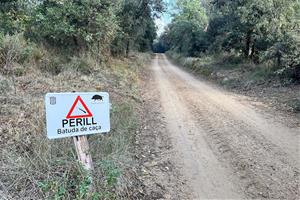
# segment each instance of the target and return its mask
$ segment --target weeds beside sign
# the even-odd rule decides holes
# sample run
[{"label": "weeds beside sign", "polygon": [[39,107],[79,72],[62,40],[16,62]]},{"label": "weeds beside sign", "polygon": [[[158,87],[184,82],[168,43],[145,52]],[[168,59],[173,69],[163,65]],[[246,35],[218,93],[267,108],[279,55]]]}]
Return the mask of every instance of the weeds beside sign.
[{"label": "weeds beside sign", "polygon": [[46,94],[45,98],[46,110],[47,134],[48,138],[51,139],[69,137],[86,135],[106,132],[110,132],[110,116],[109,109],[110,111],[109,94],[102,92],[98,92],[96,93],[50,93]]}]

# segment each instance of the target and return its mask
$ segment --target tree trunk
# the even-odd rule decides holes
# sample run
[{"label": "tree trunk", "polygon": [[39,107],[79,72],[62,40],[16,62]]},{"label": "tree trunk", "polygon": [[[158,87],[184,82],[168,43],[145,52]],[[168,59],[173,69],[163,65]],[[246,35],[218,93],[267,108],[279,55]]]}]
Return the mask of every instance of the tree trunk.
[{"label": "tree trunk", "polygon": [[250,46],[251,42],[252,30],[251,30],[247,32],[246,38],[246,42],[244,52],[245,57],[248,58],[250,56],[250,52],[251,48]]},{"label": "tree trunk", "polygon": [[299,65],[295,67],[294,68],[294,75],[295,79],[299,84],[300,82],[300,66]]},{"label": "tree trunk", "polygon": [[277,55],[277,66],[281,66],[281,54],[279,52]]},{"label": "tree trunk", "polygon": [[249,51],[250,59],[254,61],[255,48],[254,41],[253,43],[250,50]]},{"label": "tree trunk", "polygon": [[129,57],[130,44],[130,40],[128,40],[126,46],[126,57]]},{"label": "tree trunk", "polygon": [[82,52],[85,50],[85,44],[80,40],[81,39],[73,35],[73,40],[75,47],[76,52],[78,55],[78,57],[81,53]]},{"label": "tree trunk", "polygon": [[79,46],[79,44],[76,36],[73,35],[73,41],[76,48],[80,47]]},{"label": "tree trunk", "polygon": [[275,54],[276,61],[277,63],[276,62],[278,68],[279,67],[280,67],[282,63],[282,53],[280,49],[277,49],[277,50]]}]

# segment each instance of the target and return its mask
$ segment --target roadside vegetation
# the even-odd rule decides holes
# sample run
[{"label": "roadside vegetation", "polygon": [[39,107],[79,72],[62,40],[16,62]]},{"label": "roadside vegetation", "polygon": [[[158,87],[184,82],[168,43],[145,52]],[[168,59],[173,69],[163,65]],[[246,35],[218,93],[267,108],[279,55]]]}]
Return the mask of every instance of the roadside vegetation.
[{"label": "roadside vegetation", "polygon": [[[255,1],[243,0],[235,1],[213,0],[205,0],[201,1],[195,0],[178,0],[176,6],[176,12],[171,23],[166,29],[154,46],[155,52],[166,52],[173,59],[197,73],[214,80],[227,87],[247,91],[251,90],[259,85],[264,85],[257,90],[262,90],[267,87],[274,87],[278,92],[280,87],[293,87],[297,90],[300,80],[300,2],[296,0],[280,1],[282,0],[261,0]],[[291,104],[294,111],[299,110],[298,105],[300,101],[300,97],[295,92],[291,92],[291,100],[286,100],[285,104]]]},{"label": "roadside vegetation", "polygon": [[[164,10],[161,1],[116,1],[100,0],[92,1],[88,0],[80,1],[48,0],[40,1],[15,0],[0,2],[0,136],[0,199],[129,199],[138,197],[139,183],[136,179],[135,161],[132,157],[132,151],[135,134],[139,126],[139,115],[137,111],[139,104],[138,75],[142,66],[148,63],[151,57],[148,52],[151,48],[152,41],[156,37],[154,21],[154,15]],[[69,138],[49,141],[46,137],[45,122],[44,95],[48,92],[69,92],[72,91],[109,91],[112,104],[111,117],[112,129],[110,133],[105,135],[96,135],[88,137],[95,168],[93,172],[93,190],[89,192],[90,181],[87,173],[77,161],[73,140]]]}]

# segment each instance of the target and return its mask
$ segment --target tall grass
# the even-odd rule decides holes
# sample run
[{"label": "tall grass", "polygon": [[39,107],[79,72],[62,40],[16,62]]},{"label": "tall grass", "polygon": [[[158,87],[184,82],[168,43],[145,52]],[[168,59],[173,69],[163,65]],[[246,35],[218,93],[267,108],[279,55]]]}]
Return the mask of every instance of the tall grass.
[{"label": "tall grass", "polygon": [[[0,143],[0,194],[2,199],[111,199],[130,198],[133,186],[130,175],[135,172],[127,173],[135,164],[130,153],[133,139],[139,123],[137,112],[138,86],[138,74],[139,67],[149,60],[149,56],[139,55],[131,59],[113,60],[105,64],[100,64],[93,58],[87,54],[77,57],[69,57],[65,55],[58,55],[42,47],[34,46],[29,56],[22,62],[17,59],[13,61],[23,68],[25,72],[15,77],[15,93],[10,87],[12,75],[2,72],[0,76],[0,104],[0,130],[1,134]],[[88,192],[90,182],[87,174],[78,163],[71,138],[52,140],[46,139],[45,124],[44,96],[46,92],[83,91],[98,91],[100,87],[104,91],[109,91],[112,103],[111,118],[112,128],[111,132],[105,135],[94,135],[88,138],[95,167],[93,174],[93,192]]]}]

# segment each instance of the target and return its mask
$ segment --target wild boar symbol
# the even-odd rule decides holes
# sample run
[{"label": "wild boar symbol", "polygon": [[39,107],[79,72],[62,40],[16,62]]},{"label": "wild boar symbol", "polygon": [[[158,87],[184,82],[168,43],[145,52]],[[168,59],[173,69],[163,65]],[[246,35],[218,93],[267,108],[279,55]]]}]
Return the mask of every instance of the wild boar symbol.
[{"label": "wild boar symbol", "polygon": [[92,98],[92,99],[95,103],[98,102],[102,102],[103,101],[103,97],[99,95],[94,95]]}]

